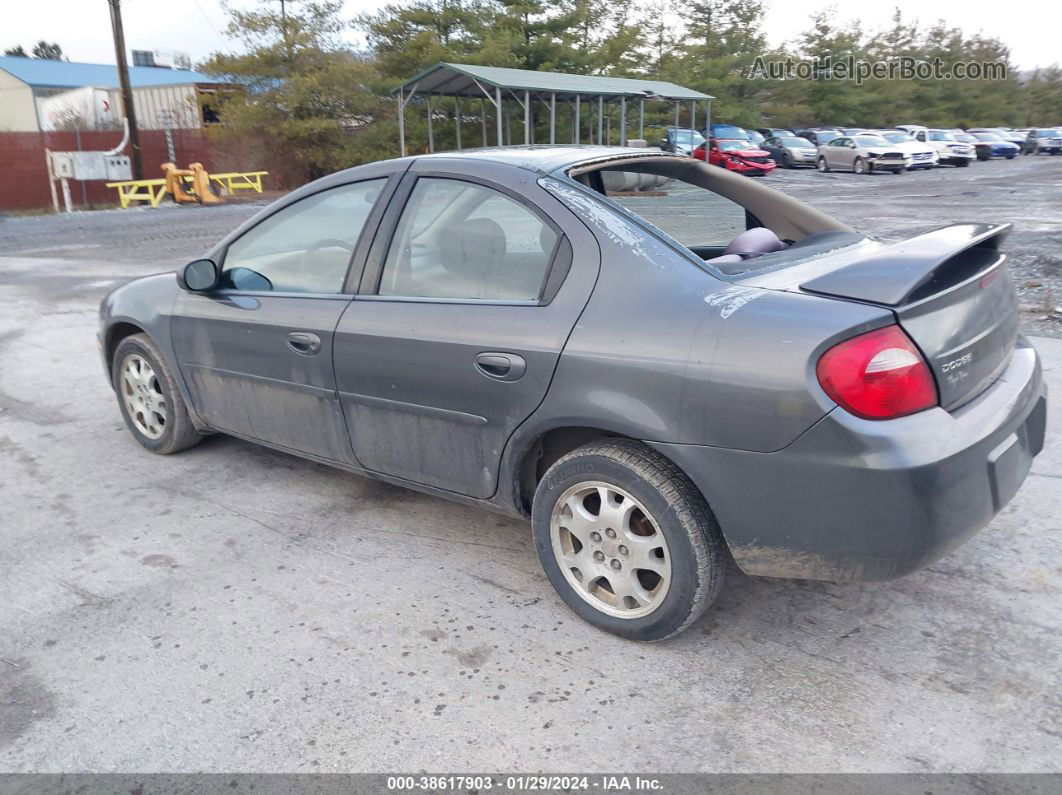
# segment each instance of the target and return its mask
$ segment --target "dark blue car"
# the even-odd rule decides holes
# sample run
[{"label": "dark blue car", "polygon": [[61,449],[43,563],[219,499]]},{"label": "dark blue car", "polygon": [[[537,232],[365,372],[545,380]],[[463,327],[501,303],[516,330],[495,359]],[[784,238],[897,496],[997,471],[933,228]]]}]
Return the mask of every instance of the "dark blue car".
[{"label": "dark blue car", "polygon": [[968,133],[968,135],[975,140],[969,142],[975,144],[978,159],[982,161],[997,157],[1004,157],[1011,160],[1020,153],[1020,147],[1014,143],[1004,140],[999,134],[987,132]]}]

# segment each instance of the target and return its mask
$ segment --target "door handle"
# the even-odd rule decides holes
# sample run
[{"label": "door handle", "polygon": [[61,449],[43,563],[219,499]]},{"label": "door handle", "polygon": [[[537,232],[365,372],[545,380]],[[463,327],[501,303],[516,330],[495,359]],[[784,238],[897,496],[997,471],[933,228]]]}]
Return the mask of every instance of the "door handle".
[{"label": "door handle", "polygon": [[287,346],[297,353],[304,355],[313,355],[319,352],[321,348],[321,338],[315,334],[308,332],[290,332],[287,336]]},{"label": "door handle", "polygon": [[492,379],[502,381],[515,381],[521,378],[526,372],[526,362],[521,356],[509,353],[491,352],[483,352],[475,356],[475,366],[480,373]]}]

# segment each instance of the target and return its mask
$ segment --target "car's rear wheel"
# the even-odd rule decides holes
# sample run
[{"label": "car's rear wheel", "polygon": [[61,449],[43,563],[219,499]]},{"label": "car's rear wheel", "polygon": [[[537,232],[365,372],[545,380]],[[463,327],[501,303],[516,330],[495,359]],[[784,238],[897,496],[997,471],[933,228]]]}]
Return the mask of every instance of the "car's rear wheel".
[{"label": "car's rear wheel", "polygon": [[535,493],[532,515],[533,534],[540,560],[550,581],[568,606],[587,622],[622,637],[640,641],[658,641],[677,634],[693,623],[714,600],[722,583],[728,554],[718,526],[701,493],[673,463],[640,443],[629,440],[606,439],[586,445],[562,457],[547,470]]},{"label": "car's rear wheel", "polygon": [[960,167],[968,167],[970,162],[969,160],[964,158],[964,159],[958,161],[957,164]]},{"label": "car's rear wheel", "polygon": [[147,334],[137,334],[124,338],[116,348],[112,361],[112,382],[123,417],[133,437],[145,448],[158,454],[171,454],[195,445],[201,440],[201,435],[193,425],[173,375],[158,348]]},{"label": "car's rear wheel", "polygon": [[827,173],[830,169],[828,163],[824,157],[819,157],[817,161],[817,168],[819,172],[823,173]]},{"label": "car's rear wheel", "polygon": [[783,168],[793,168],[794,164],[791,156],[788,151],[783,151],[781,158],[781,164]]}]

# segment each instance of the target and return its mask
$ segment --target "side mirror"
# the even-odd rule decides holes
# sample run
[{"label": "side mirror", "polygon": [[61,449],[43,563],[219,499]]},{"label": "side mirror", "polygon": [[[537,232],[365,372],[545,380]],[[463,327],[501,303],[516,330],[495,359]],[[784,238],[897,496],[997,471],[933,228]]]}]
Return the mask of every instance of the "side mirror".
[{"label": "side mirror", "polygon": [[178,285],[183,289],[192,292],[207,292],[214,289],[217,285],[219,280],[219,268],[211,259],[198,259],[187,264],[177,272]]}]

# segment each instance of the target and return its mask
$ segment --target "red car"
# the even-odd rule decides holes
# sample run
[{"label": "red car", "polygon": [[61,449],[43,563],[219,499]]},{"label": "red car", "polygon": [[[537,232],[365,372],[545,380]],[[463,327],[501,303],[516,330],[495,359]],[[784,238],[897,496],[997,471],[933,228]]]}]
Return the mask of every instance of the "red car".
[{"label": "red car", "polygon": [[703,144],[694,150],[693,157],[706,161],[710,164],[723,167],[736,172],[749,175],[767,175],[778,165],[771,158],[769,152],[759,149],[748,141],[736,140],[718,140],[713,138],[710,142]]}]

